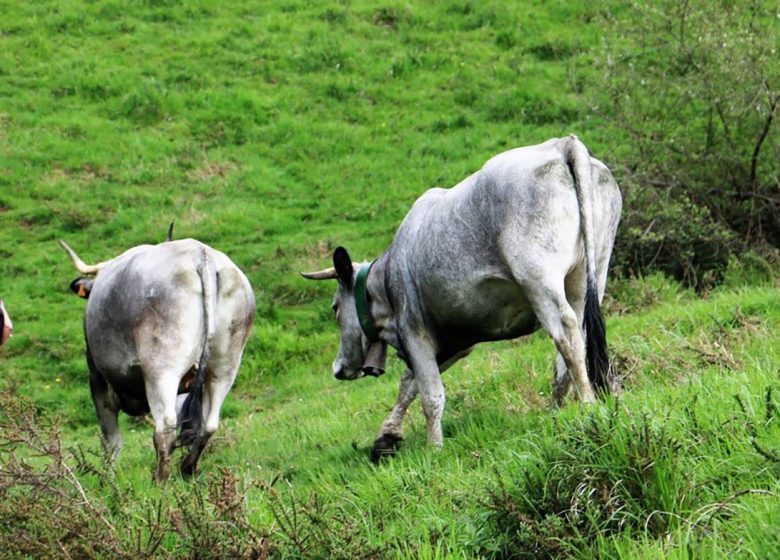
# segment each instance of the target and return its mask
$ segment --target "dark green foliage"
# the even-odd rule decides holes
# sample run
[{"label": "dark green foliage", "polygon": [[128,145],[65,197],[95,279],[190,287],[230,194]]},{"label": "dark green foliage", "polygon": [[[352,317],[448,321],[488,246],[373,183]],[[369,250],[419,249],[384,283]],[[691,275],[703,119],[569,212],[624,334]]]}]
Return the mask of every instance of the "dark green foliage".
[{"label": "dark green foliage", "polygon": [[780,246],[780,118],[780,78],[777,49],[780,26],[773,1],[745,0],[729,4],[699,0],[688,2],[668,1],[634,5],[633,9],[606,21],[605,45],[591,79],[591,99],[596,109],[615,129],[615,169],[626,194],[626,210],[615,253],[617,267],[637,273],[660,270],[699,289],[723,274],[729,255],[751,244]]},{"label": "dark green foliage", "polygon": [[577,54],[579,50],[575,45],[560,41],[549,41],[536,44],[530,47],[528,51],[541,60],[555,60],[568,58]]},{"label": "dark green foliage", "polygon": [[150,81],[141,84],[123,97],[116,115],[127,118],[139,125],[150,125],[155,123],[162,119],[166,116],[165,99],[165,92],[157,82]]},{"label": "dark green foliage", "polygon": [[549,124],[554,122],[563,124],[573,121],[576,117],[576,110],[551,98],[547,92],[541,93],[525,88],[514,88],[508,91],[495,93],[490,97],[490,105],[486,115],[489,120],[500,122],[505,121],[517,121],[530,124],[539,125]]},{"label": "dark green foliage", "polygon": [[739,247],[739,242],[735,233],[724,224],[713,219],[708,208],[693,204],[685,195],[650,189],[632,189],[629,185],[624,203],[624,210],[612,263],[613,269],[621,276],[644,275],[658,270],[680,281],[685,285],[700,288],[710,287],[720,279],[725,271],[730,258]]}]

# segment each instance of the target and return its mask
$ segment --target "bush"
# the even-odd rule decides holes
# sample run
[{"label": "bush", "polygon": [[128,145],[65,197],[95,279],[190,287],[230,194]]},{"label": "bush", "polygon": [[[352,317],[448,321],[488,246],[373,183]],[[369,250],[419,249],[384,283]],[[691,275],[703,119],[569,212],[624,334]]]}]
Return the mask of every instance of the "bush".
[{"label": "bush", "polygon": [[647,310],[661,303],[671,303],[683,296],[684,292],[678,282],[660,273],[655,273],[642,277],[617,278],[610,282],[610,286],[604,306],[609,315],[619,315],[639,313]]},{"label": "bush", "polygon": [[664,0],[637,4],[606,21],[605,46],[596,61],[597,71],[589,88],[592,105],[617,130],[615,155],[624,167],[615,169],[625,193],[625,215],[616,245],[615,262],[619,267],[641,274],[655,268],[698,288],[721,277],[732,254],[754,244],[780,245],[780,146],[777,114],[780,101],[780,75],[777,71],[777,23],[774,3],[762,0],[741,0],[734,3]]},{"label": "bush", "polygon": [[727,268],[725,272],[723,285],[729,288],[735,288],[747,286],[762,286],[771,285],[775,280],[777,264],[773,265],[770,259],[777,260],[777,251],[771,252],[768,259],[754,251],[749,251],[739,257],[732,257],[729,261]]},{"label": "bush", "polygon": [[677,195],[650,190],[638,190],[632,192],[624,207],[623,221],[618,236],[614,253],[613,267],[620,276],[646,275],[654,271],[659,271],[681,281],[687,286],[699,289],[710,287],[713,283],[719,281],[728,264],[729,259],[738,248],[736,236],[730,229],[712,218],[708,209],[695,204],[683,194]]}]

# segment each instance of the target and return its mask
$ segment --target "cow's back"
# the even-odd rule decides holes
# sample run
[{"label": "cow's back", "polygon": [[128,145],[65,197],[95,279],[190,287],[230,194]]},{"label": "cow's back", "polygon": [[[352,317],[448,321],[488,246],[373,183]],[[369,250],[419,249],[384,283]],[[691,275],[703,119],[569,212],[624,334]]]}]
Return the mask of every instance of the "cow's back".
[{"label": "cow's back", "polygon": [[[391,258],[406,263],[392,285],[413,287],[413,293],[395,294],[421,311],[429,325],[434,324],[445,330],[452,327],[462,330],[463,325],[484,325],[484,331],[472,337],[502,337],[501,333],[518,333],[534,322],[526,312],[525,296],[517,288],[517,274],[524,265],[536,272],[557,267],[564,274],[582,264],[584,256],[580,226],[580,213],[573,176],[565,158],[565,139],[553,139],[542,144],[510,150],[491,158],[480,170],[450,189],[432,189],[417,201],[401,225],[390,249]],[[620,192],[608,169],[599,160],[591,159],[592,180],[597,211],[596,238],[610,240],[607,246],[610,253],[620,211]]]},{"label": "cow's back", "polygon": [[[573,178],[564,155],[565,144],[569,138],[549,140],[539,145],[517,148],[499,154],[487,161],[481,169],[450,189],[432,188],[417,200],[399,228],[392,249],[402,253],[419,274],[432,270],[441,270],[445,274],[463,274],[469,267],[500,266],[504,259],[499,253],[509,250],[512,254],[522,250],[500,245],[508,231],[526,250],[533,246],[552,251],[564,244],[570,245],[581,243],[579,223],[579,206]],[[597,234],[600,238],[614,235],[621,208],[620,192],[608,168],[595,158],[591,158],[592,181],[597,212]]]}]

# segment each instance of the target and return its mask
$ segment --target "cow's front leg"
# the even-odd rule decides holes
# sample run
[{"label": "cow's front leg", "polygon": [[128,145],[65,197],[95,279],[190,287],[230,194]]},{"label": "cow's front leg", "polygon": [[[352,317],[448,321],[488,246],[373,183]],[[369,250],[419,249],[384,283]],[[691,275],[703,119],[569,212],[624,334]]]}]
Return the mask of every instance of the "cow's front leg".
[{"label": "cow's front leg", "polygon": [[392,455],[396,452],[399,443],[403,438],[403,419],[409,406],[417,396],[418,392],[414,374],[408,367],[404,372],[399,383],[399,392],[395,405],[390,414],[383,423],[371,451],[371,459],[375,464],[384,456]]},{"label": "cow's front leg", "polygon": [[414,338],[405,342],[405,349],[408,354],[409,363],[414,373],[415,383],[420,395],[423,410],[427,423],[427,435],[428,443],[439,448],[443,446],[443,437],[441,425],[441,420],[445,404],[445,394],[439,367],[436,358],[436,353],[429,341]]}]

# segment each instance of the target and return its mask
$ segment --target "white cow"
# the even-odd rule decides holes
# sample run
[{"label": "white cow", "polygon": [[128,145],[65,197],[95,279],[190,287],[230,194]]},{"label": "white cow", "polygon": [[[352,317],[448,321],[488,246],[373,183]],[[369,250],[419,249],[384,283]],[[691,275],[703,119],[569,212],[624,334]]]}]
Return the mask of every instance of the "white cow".
[{"label": "white cow", "polygon": [[519,337],[542,327],[552,338],[558,351],[553,389],[555,400],[562,401],[573,383],[576,397],[585,402],[595,401],[594,388],[608,391],[606,335],[600,307],[607,279],[607,269],[622,208],[621,193],[608,168],[592,156],[574,135],[533,146],[514,149],[493,157],[478,171],[451,189],[431,189],[417,200],[399,228],[389,249],[373,263],[354,265],[345,249],[337,248],[333,256],[334,268],[304,275],[311,279],[336,278],[339,284],[333,305],[340,328],[340,347],[332,368],[337,379],[353,379],[383,370],[375,362],[376,348],[389,344],[398,350],[408,367],[401,380],[397,403],[381,428],[372,451],[373,460],[394,451],[402,436],[402,421],[407,408],[419,392],[427,422],[429,443],[442,446],[441,418],[446,399],[440,373],[467,353],[478,342]]},{"label": "white cow", "polygon": [[[155,424],[154,443],[158,458],[156,480],[163,481],[169,476],[171,455],[176,444],[190,444],[190,450],[179,465],[183,475],[191,475],[208,440],[218,427],[220,408],[236,377],[255,312],[254,294],[246,277],[226,255],[196,240],[186,239],[157,244],[137,246],[111,260],[95,265],[86,265],[67,244],[61,242],[79,272],[85,276],[72,281],[71,289],[88,300],[84,323],[91,392],[107,449],[116,457],[122,443],[117,421],[119,409],[134,416],[151,411]],[[177,414],[177,394],[187,393],[181,413]]]}]

